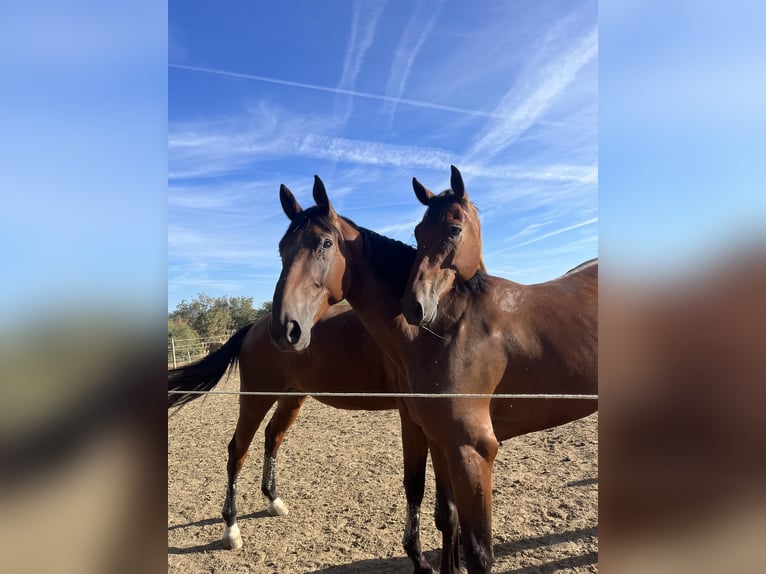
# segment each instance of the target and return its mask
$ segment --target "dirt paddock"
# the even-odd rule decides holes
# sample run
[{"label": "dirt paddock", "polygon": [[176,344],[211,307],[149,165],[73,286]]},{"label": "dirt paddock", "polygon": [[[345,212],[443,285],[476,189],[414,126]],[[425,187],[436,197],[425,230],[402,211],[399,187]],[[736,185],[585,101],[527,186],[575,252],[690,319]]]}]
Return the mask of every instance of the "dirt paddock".
[{"label": "dirt paddock", "polygon": [[[238,512],[244,547],[237,552],[225,549],[221,540],[224,528],[220,513],[226,486],[226,448],[237,419],[237,396],[225,395],[196,400],[168,419],[168,572],[181,574],[246,572],[292,574],[410,573],[413,569],[401,546],[405,515],[399,417],[395,411],[370,412],[336,410],[309,399],[278,453],[277,489],[290,510],[288,517],[267,517],[260,487],[264,430],[269,414],[257,433],[239,480]],[[493,524],[495,564],[493,573],[597,572],[598,522],[597,413],[574,423],[503,442],[494,465]],[[421,531],[424,552],[436,570],[439,563],[441,538],[433,523],[434,481],[429,461]],[[236,373],[216,389],[237,390],[240,385]]]}]

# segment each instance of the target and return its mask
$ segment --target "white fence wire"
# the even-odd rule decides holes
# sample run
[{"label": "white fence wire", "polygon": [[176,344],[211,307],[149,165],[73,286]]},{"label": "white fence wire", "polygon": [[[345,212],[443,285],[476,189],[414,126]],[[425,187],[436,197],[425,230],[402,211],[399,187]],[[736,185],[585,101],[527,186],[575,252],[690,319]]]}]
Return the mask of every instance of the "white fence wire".
[{"label": "white fence wire", "polygon": [[[369,393],[339,392],[255,391],[216,390],[212,391],[195,391],[169,390],[168,394],[227,395],[278,396],[345,397],[392,398],[483,398],[506,399],[555,399],[578,400],[598,400],[598,394],[528,394],[446,393],[441,394],[425,393],[401,393],[391,392]],[[175,368],[196,361],[215,349],[212,345],[225,343],[233,333],[219,335],[181,339],[170,338],[168,345],[168,366]]]}]

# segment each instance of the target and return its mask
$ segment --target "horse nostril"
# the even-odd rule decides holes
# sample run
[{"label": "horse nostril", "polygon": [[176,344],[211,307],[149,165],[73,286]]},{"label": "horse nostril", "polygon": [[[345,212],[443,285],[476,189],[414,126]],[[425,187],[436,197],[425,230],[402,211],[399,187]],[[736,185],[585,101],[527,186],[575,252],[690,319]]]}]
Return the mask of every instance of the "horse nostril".
[{"label": "horse nostril", "polygon": [[299,325],[296,321],[290,321],[287,326],[287,330],[286,332],[287,338],[290,344],[295,345],[300,339],[301,333],[301,329]]}]

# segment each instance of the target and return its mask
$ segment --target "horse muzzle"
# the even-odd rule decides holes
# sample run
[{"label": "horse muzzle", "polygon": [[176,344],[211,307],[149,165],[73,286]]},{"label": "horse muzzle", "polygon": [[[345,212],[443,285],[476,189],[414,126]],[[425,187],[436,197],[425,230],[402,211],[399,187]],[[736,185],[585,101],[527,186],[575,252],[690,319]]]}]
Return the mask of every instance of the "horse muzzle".
[{"label": "horse muzzle", "polygon": [[275,321],[273,315],[269,318],[269,335],[273,344],[281,351],[285,352],[295,352],[304,350],[310,345],[310,330],[304,330],[298,321],[288,318],[281,321]]},{"label": "horse muzzle", "polygon": [[413,296],[406,296],[402,303],[402,313],[409,324],[416,326],[427,326],[432,323],[436,316],[436,305],[429,305],[427,301],[422,302]]}]

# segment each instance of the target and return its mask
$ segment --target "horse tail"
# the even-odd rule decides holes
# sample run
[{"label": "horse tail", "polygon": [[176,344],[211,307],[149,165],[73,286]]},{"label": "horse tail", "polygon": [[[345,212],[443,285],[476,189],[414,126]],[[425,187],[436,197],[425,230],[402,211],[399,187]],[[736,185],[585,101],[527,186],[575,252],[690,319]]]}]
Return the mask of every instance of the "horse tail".
[{"label": "horse tail", "polygon": [[[252,323],[240,329],[219,349],[211,353],[201,360],[189,365],[169,370],[168,375],[168,391],[208,391],[215,387],[228,369],[232,370],[238,361],[243,339],[253,325]],[[175,406],[181,406],[197,398],[202,395],[195,393],[172,393],[168,392],[168,409]]]}]

